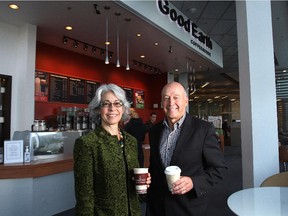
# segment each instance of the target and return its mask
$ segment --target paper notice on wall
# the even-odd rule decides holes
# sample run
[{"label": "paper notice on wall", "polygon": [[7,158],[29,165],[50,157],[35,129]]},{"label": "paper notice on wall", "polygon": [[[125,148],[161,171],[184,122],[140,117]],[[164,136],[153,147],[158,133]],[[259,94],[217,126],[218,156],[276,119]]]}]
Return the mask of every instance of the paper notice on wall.
[{"label": "paper notice on wall", "polygon": [[216,129],[217,128],[222,128],[222,116],[208,116],[208,122],[214,123],[213,124]]}]

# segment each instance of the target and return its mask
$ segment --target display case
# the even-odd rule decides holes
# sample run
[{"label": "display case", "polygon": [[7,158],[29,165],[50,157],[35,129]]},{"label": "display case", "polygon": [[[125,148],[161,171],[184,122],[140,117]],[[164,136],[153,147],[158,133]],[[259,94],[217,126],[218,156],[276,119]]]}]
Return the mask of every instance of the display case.
[{"label": "display case", "polygon": [[[62,154],[68,156],[73,154],[74,143],[77,138],[83,135],[83,131],[68,131],[42,132],[20,131],[15,131],[13,135],[13,140],[23,140],[23,150],[27,145],[30,150],[30,157],[32,161],[36,158],[38,159],[45,158],[48,156],[56,156]],[[46,157],[40,157],[45,155]]]}]

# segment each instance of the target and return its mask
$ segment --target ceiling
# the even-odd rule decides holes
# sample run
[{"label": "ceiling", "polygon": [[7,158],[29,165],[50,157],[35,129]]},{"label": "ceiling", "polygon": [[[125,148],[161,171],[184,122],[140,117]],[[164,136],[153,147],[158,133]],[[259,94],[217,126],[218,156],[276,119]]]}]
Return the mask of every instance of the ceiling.
[{"label": "ceiling", "polygon": [[[127,57],[127,39],[129,43],[129,50],[130,68],[147,73],[172,73],[179,74],[187,71],[187,64],[195,69],[196,81],[196,93],[190,97],[198,96],[206,100],[215,96],[222,97],[226,95],[230,98],[239,98],[238,59],[235,1],[170,1],[217,43],[223,48],[223,69],[199,56],[190,49],[174,40],[163,32],[147,23],[142,19],[113,1],[16,1],[21,9],[16,11],[8,8],[9,1],[0,1],[0,21],[19,26],[29,23],[37,26],[37,40],[49,44],[99,59],[105,60],[105,55],[101,55],[99,50],[92,54],[92,45],[105,50],[106,30],[106,20],[108,16],[108,38],[111,43],[109,50],[113,55],[110,63],[116,64],[117,58],[117,29],[119,25],[119,56],[121,67],[126,67]],[[284,43],[276,43],[275,50],[276,67],[280,69],[286,67],[287,62],[282,53],[287,53],[286,35],[278,33],[285,31],[280,27],[272,29],[277,31],[276,38]],[[286,13],[279,13],[280,9],[287,11],[287,2],[278,3],[272,2],[273,10],[277,10],[277,17],[273,17],[273,25],[281,26],[286,24],[287,20]],[[63,35],[79,41],[78,48],[73,47],[73,40],[68,40],[67,44],[63,45]],[[70,31],[65,30],[66,25],[71,25],[74,29]],[[84,42],[88,44],[88,51],[83,49]],[[200,87],[207,82],[211,83],[204,88]],[[141,33],[142,37],[137,37],[136,33]],[[146,55],[143,60],[140,55]],[[107,5],[111,9],[104,9]],[[120,13],[119,17],[115,13]],[[177,67],[178,72],[174,72]],[[159,45],[155,46],[156,41]]]}]

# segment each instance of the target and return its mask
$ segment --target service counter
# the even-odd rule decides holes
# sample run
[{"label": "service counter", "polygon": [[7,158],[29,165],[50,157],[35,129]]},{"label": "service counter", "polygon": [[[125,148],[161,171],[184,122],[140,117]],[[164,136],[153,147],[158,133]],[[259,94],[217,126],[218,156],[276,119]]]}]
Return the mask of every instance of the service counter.
[{"label": "service counter", "polygon": [[74,208],[75,204],[74,184],[73,165],[73,157],[61,154],[56,155],[35,156],[34,161],[27,164],[0,164],[0,189],[1,193],[0,200],[0,215],[11,216],[19,215],[24,216],[49,216]]}]

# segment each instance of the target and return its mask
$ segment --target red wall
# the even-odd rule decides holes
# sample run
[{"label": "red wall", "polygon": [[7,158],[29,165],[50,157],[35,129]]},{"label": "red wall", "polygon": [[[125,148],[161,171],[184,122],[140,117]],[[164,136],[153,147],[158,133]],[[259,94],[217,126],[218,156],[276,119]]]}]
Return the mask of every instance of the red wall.
[{"label": "red wall", "polygon": [[[102,83],[114,83],[120,86],[134,89],[135,90],[143,90],[144,92],[145,105],[144,109],[136,109],[142,119],[146,121],[152,111],[156,112],[159,120],[163,119],[164,115],[162,109],[160,108],[161,94],[161,88],[165,85],[167,78],[166,74],[158,75],[151,75],[133,70],[127,71],[122,67],[118,68],[113,64],[106,65],[103,61],[94,58],[42,43],[38,41],[37,45],[36,56],[36,70],[44,71],[62,75],[96,81]],[[86,108],[87,104],[58,103],[52,102],[43,102],[35,101],[35,119],[46,119],[51,116],[57,115],[57,109],[61,107],[75,107]],[[158,103],[159,109],[153,109],[153,103]]]}]

